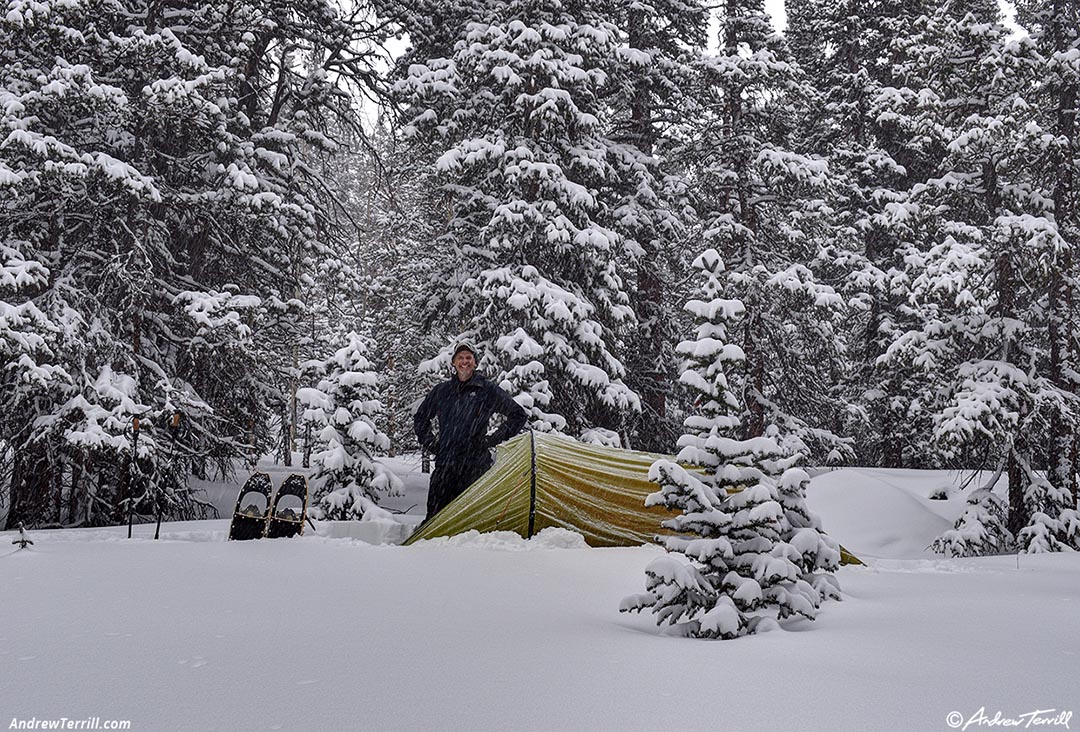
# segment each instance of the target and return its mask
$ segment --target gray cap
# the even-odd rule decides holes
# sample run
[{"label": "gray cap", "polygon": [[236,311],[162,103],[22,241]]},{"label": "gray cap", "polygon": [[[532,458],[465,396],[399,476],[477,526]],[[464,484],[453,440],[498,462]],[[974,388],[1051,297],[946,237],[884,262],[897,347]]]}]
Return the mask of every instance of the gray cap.
[{"label": "gray cap", "polygon": [[478,361],[478,356],[474,348],[466,343],[459,343],[456,347],[452,356],[452,361],[461,351],[468,351],[473,355],[474,359]]}]

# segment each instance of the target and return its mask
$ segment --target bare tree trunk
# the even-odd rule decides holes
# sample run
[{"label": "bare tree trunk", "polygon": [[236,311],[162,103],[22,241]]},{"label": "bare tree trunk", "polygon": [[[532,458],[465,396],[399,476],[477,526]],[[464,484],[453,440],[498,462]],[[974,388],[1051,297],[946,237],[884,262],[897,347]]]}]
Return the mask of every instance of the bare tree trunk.
[{"label": "bare tree trunk", "polygon": [[[662,445],[663,437],[658,428],[665,417],[670,380],[664,357],[665,336],[664,325],[664,284],[661,276],[660,253],[654,231],[642,229],[638,233],[638,243],[645,253],[636,262],[637,298],[636,308],[641,319],[639,323],[639,337],[635,344],[633,369],[645,412],[650,419],[644,423],[639,438],[643,449],[658,450],[670,446]],[[648,77],[642,74],[637,81],[630,107],[630,139],[643,154],[651,156],[654,152],[655,142],[653,99]],[[631,48],[647,51],[650,44],[647,34],[645,11],[638,6],[628,12],[628,44]]]},{"label": "bare tree trunk", "polygon": [[296,429],[298,414],[297,392],[298,388],[297,373],[299,365],[299,346],[293,346],[293,373],[290,377],[290,401],[286,416],[288,424],[284,431],[286,436],[284,465],[292,467],[292,455],[296,448]]},{"label": "bare tree trunk", "polygon": [[395,359],[393,353],[387,355],[387,361],[386,365],[387,375],[386,381],[387,385],[386,398],[387,432],[390,442],[388,454],[392,458],[395,454],[395,446],[397,442],[397,430],[395,414],[395,390],[392,376],[395,366]]},{"label": "bare tree trunk", "polygon": [[1071,483],[1073,502],[1075,508],[1080,509],[1080,438],[1076,437],[1074,431],[1074,440],[1072,446],[1072,463],[1074,472],[1071,478]]},{"label": "bare tree trunk", "polygon": [[258,461],[258,457],[256,454],[256,449],[254,431],[255,428],[254,419],[249,418],[247,423],[248,461],[249,467],[254,467]]},{"label": "bare tree trunk", "polygon": [[[1028,456],[1029,448],[1022,434],[1017,434],[1008,448],[1009,508],[1007,527],[1014,536],[1027,524],[1027,511],[1024,500],[1026,485],[1026,478],[1018,460],[1018,456]],[[1008,251],[999,254],[996,264],[996,286],[998,297],[997,317],[1004,319],[1015,317],[1015,295],[1014,264]],[[1011,337],[1005,335],[1001,348],[1001,360],[1010,364],[1014,358]]]},{"label": "bare tree trunk", "polygon": [[5,530],[14,530],[23,519],[22,505],[24,500],[25,487],[23,485],[23,479],[25,456],[23,452],[15,447],[13,458],[13,467],[10,487],[8,512]]},{"label": "bare tree trunk", "polygon": [[1017,458],[1018,446],[1015,442],[1010,448],[1007,466],[1007,471],[1009,483],[1008,491],[1009,497],[1009,513],[1007,521],[1007,529],[1015,536],[1028,524],[1028,518],[1024,498],[1026,483],[1024,473]]},{"label": "bare tree trunk", "polygon": [[72,468],[70,486],[68,495],[67,510],[67,523],[72,524],[77,523],[77,518],[79,502],[79,491],[81,490],[84,471],[85,454],[80,453],[78,458],[74,462]]},{"label": "bare tree trunk", "polygon": [[743,439],[755,438],[765,434],[765,410],[761,400],[764,395],[764,368],[765,352],[757,336],[757,316],[752,311],[752,307],[747,307],[744,345],[747,385],[744,403],[749,415],[743,425]]},{"label": "bare tree trunk", "polygon": [[282,462],[287,468],[292,466],[293,433],[291,414],[291,396],[290,401],[286,403],[281,416],[281,441],[280,446]]},{"label": "bare tree trunk", "polygon": [[54,486],[54,467],[46,455],[31,448],[16,453],[11,486],[10,501],[6,525],[7,531],[16,528],[20,522],[32,525],[48,522],[53,514],[55,497],[51,492]]},{"label": "bare tree trunk", "polygon": [[[1075,394],[1076,384],[1066,376],[1066,367],[1076,368],[1075,352],[1076,330],[1073,308],[1072,285],[1074,258],[1070,247],[1066,248],[1061,260],[1052,264],[1049,316],[1050,364],[1049,378],[1061,390]],[[1066,140],[1066,147],[1055,162],[1054,214],[1059,234],[1071,248],[1076,243],[1071,240],[1075,229],[1073,192],[1076,139],[1077,86],[1067,81],[1058,89],[1057,136]],[[1055,486],[1071,488],[1075,499],[1077,465],[1075,451],[1076,425],[1070,423],[1056,411],[1051,417],[1049,443],[1049,479]],[[1065,0],[1053,0],[1052,32],[1053,49],[1059,53],[1068,52],[1074,32],[1075,7]]]},{"label": "bare tree trunk", "polygon": [[62,526],[62,513],[64,505],[63,499],[64,475],[65,471],[63,463],[59,463],[59,473],[54,480],[50,482],[49,488],[53,495],[51,497],[53,504],[53,522],[58,526]]}]

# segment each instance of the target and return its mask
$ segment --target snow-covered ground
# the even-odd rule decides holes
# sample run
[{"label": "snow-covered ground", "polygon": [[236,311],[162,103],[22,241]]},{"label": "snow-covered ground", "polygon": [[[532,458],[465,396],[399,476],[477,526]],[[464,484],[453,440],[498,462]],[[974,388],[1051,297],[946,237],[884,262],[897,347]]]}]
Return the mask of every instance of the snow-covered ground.
[{"label": "snow-covered ground", "polygon": [[[943,560],[924,548],[962,510],[962,495],[935,502],[927,496],[960,478],[951,472],[850,469],[817,475],[808,496],[829,531],[870,566],[842,568],[843,603],[826,603],[817,621],[790,623],[785,630],[725,643],[664,637],[647,617],[619,615],[619,600],[643,589],[643,569],[658,548],[589,549],[568,532],[548,532],[530,542],[506,535],[467,536],[404,547],[371,543],[393,537],[392,525],[320,524],[320,536],[228,544],[226,520],[168,524],[160,542],[151,541],[153,526],[137,526],[135,540],[125,539],[126,528],[34,532],[34,547],[16,552],[5,534],[0,553],[0,730],[18,721],[61,719],[131,720],[133,730],[461,730],[773,730],[882,732],[987,728],[996,715],[1024,723],[1032,711],[1051,721],[1062,711],[1080,710],[1080,554]],[[399,509],[417,506],[402,522],[413,523],[423,511],[425,480],[408,457],[393,463],[406,480],[407,495],[394,502]],[[214,502],[230,510],[237,486],[223,486]],[[1075,729],[1079,719],[1037,726],[1043,730]]]}]

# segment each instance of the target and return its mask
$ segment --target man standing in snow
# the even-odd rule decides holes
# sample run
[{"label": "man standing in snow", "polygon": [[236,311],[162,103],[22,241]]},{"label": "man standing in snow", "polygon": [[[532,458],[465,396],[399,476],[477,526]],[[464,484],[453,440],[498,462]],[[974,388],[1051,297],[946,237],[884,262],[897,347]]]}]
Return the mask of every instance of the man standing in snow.
[{"label": "man standing in snow", "polygon": [[[421,445],[435,454],[436,466],[430,481],[426,520],[434,516],[484,473],[492,464],[490,448],[520,432],[526,423],[526,413],[506,392],[476,372],[477,360],[475,351],[469,345],[461,344],[456,347],[451,362],[456,373],[449,380],[435,386],[421,403],[414,416],[414,429]],[[497,412],[505,417],[505,423],[491,435],[487,434],[490,418]],[[438,418],[439,429],[437,437],[432,431],[432,418]]]}]

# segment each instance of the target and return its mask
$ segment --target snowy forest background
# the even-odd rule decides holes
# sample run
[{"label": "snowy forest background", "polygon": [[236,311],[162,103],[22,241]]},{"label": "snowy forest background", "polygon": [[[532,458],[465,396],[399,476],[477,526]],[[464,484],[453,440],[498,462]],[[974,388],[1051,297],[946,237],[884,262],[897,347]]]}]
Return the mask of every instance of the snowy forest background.
[{"label": "snowy forest background", "polygon": [[[1080,333],[1077,92],[1080,81],[1080,8],[1069,0],[1021,0],[1008,28],[996,0],[785,0],[788,28],[777,35],[759,0],[612,2],[605,0],[362,0],[343,9],[330,1],[6,0],[0,25],[0,495],[7,526],[89,526],[123,522],[130,500],[140,513],[195,518],[210,508],[186,487],[188,476],[228,475],[269,451],[314,461],[323,498],[335,489],[376,498],[396,483],[371,457],[415,449],[409,407],[447,371],[452,344],[463,338],[478,347],[482,369],[527,408],[532,428],[634,449],[672,453],[695,404],[683,363],[712,353],[739,411],[724,423],[734,438],[768,436],[813,464],[982,470],[984,484],[938,550],[959,555],[1078,547]],[[723,339],[695,350],[687,301],[698,318],[724,320]],[[718,290],[732,307],[702,307]]]}]

